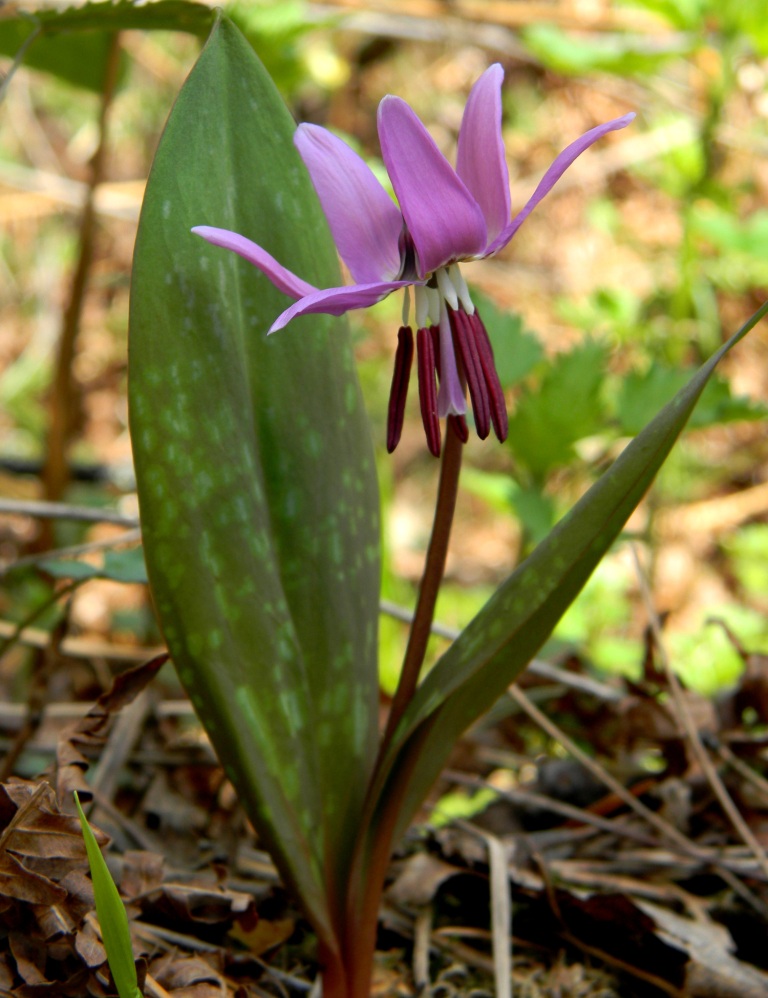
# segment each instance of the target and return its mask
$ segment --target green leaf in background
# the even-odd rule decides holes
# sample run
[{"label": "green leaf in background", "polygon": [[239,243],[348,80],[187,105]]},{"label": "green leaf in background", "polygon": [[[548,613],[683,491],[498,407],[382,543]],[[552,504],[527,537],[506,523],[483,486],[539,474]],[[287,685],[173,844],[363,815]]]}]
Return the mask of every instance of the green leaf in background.
[{"label": "green leaf in background", "polygon": [[718,33],[726,37],[733,37],[742,34],[750,39],[758,55],[765,56],[768,51],[768,21],[763,4],[757,3],[748,3],[743,0],[634,0],[629,6],[638,6],[662,15],[674,26],[684,30],[695,31],[713,36]]},{"label": "green leaf in background", "polygon": [[652,12],[661,16],[674,26],[681,29],[694,29],[700,26],[703,15],[707,6],[708,0],[633,0],[625,5],[631,7],[638,7]]},{"label": "green leaf in background", "polygon": [[462,471],[462,484],[465,490],[482,499],[499,512],[509,513],[510,509],[514,510],[527,536],[532,542],[537,543],[544,538],[554,524],[556,517],[556,508],[552,497],[542,490],[534,486],[528,487],[522,485],[506,474],[465,467]]},{"label": "green leaf in background", "polygon": [[[628,435],[638,433],[653,416],[656,411],[682,389],[690,376],[688,372],[655,364],[644,373],[632,372],[621,380],[616,400],[616,411],[621,432]],[[736,420],[764,418],[768,411],[768,407],[754,402],[748,398],[733,397],[728,381],[715,375],[705,389],[691,416],[690,428],[702,428]]]},{"label": "green leaf in background", "polygon": [[107,955],[110,970],[120,998],[142,998],[139,988],[132,948],[128,918],[121,898],[88,822],[83,812],[77,792],[74,796],[84,839],[92,878],[96,908],[102,939]]},{"label": "green leaf in background", "polygon": [[306,84],[309,72],[301,42],[307,32],[317,29],[317,21],[308,16],[304,0],[281,0],[280,4],[271,0],[230,0],[226,7],[227,16],[237,25],[257,52],[270,76],[283,94],[293,94],[302,84]]},{"label": "green leaf in background", "polygon": [[[742,526],[739,530],[728,535],[722,540],[722,546],[729,559],[730,569],[737,579],[739,584],[747,595],[762,601],[768,591],[768,523],[753,523]],[[768,625],[768,619],[763,621]]]},{"label": "green leaf in background", "polygon": [[140,5],[130,0],[107,2],[101,0],[62,10],[42,10],[34,13],[0,12],[0,54],[14,59],[26,44],[29,48],[23,52],[23,62],[27,66],[48,72],[72,84],[98,92],[102,90],[110,47],[110,35],[117,31],[127,29],[184,31],[204,36],[209,30],[215,13],[204,4],[175,0],[166,0]]},{"label": "green leaf in background", "polygon": [[508,388],[519,382],[542,360],[544,353],[541,343],[534,334],[525,330],[522,317],[515,313],[502,311],[489,299],[473,288],[472,299],[486,326],[493,349],[496,369],[503,388]]},{"label": "green leaf in background", "polygon": [[768,256],[768,212],[764,209],[755,211],[743,220],[735,216],[733,212],[705,200],[691,206],[691,224],[694,232],[713,244],[716,249],[724,253],[734,253],[750,255],[761,261],[765,261]]},{"label": "green leaf in background", "polygon": [[325,316],[308,316],[269,338],[265,332],[288,301],[253,266],[189,233],[193,224],[215,225],[246,233],[293,271],[319,287],[341,284],[335,248],[307,173],[292,143],[294,123],[268,76],[237,28],[224,18],[217,23],[169,118],[148,183],[137,240],[131,297],[129,403],[145,550],[157,613],[177,670],[246,808],[286,880],[303,902],[324,946],[335,949],[334,912],[375,751],[378,695],[376,661],[379,571],[378,500],[371,437],[357,382],[345,322]]},{"label": "green leaf in background", "polygon": [[0,20],[0,55],[15,58],[21,53],[23,63],[30,68],[47,72],[73,85],[100,93],[103,88],[111,45],[110,35],[106,32],[81,33],[65,37],[52,37],[44,33],[41,25],[36,24],[37,18],[17,17],[13,19]]},{"label": "green leaf in background", "polygon": [[427,675],[404,714],[379,775],[376,790],[381,816],[391,799],[398,806],[397,835],[402,833],[439,773],[453,744],[463,731],[489,709],[542,646],[638,505],[683,429],[717,363],[768,311],[767,302],[691,379],[675,397],[635,439],[547,537],[500,588]]},{"label": "green leaf in background", "polygon": [[602,343],[587,340],[572,350],[558,355],[552,360],[536,386],[527,390],[520,398],[509,423],[509,444],[516,458],[539,481],[543,481],[550,469],[566,464],[572,459],[574,443],[600,430],[605,425],[601,394],[608,349]]},{"label": "green leaf in background", "polygon": [[41,569],[56,578],[65,578],[86,581],[92,579],[103,579],[128,584],[146,584],[148,580],[143,552],[141,547],[118,552],[108,552],[104,557],[103,565],[99,566],[75,559],[53,558],[43,560],[38,563]]},{"label": "green leaf in background", "polygon": [[658,39],[634,35],[588,36],[583,33],[575,35],[549,23],[537,23],[523,30],[520,37],[524,45],[545,67],[566,75],[580,75],[598,71],[610,72],[622,75],[648,74],[654,72],[666,61],[673,57],[685,54],[690,48],[690,40],[678,37]]}]

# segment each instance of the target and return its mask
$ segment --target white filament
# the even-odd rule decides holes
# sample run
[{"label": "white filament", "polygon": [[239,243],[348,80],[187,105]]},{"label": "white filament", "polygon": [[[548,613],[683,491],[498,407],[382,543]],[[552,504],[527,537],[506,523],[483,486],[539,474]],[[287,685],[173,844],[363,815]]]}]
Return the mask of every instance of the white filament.
[{"label": "white filament", "polygon": [[449,306],[454,310],[458,309],[458,297],[448,272],[447,268],[439,268],[435,274],[439,290],[442,297]]},{"label": "white filament", "polygon": [[453,264],[447,269],[453,286],[465,312],[469,315],[474,315],[475,309],[466,282],[459,268],[458,264]]}]

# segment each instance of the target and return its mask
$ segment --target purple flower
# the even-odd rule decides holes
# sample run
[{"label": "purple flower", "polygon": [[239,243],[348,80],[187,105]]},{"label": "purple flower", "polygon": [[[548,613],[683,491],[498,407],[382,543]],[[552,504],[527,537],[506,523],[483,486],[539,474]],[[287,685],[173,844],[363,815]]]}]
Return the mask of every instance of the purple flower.
[{"label": "purple flower", "polygon": [[[457,263],[493,255],[504,247],[573,161],[597,139],[628,124],[635,114],[627,114],[588,131],[556,157],[524,208],[511,219],[509,182],[501,131],[502,66],[495,64],[478,79],[469,95],[459,134],[456,170],[450,166],[415,113],[400,97],[385,96],[378,109],[378,128],[382,155],[400,207],[394,203],[364,161],[342,141],[324,128],[304,123],[296,131],[295,144],[311,176],[339,252],[355,281],[353,285],[319,290],[285,268],[261,247],[235,232],[202,225],[191,230],[213,244],[238,253],[264,273],[277,288],[297,301],[276,318],[269,332],[281,329],[296,316],[314,313],[338,315],[374,304],[399,288],[413,288],[418,378],[422,417],[430,452],[440,453],[440,418],[448,417],[459,436],[466,441],[466,391],[468,387],[478,436],[485,439],[492,425],[499,440],[507,438],[507,412],[487,332],[474,307]],[[399,331],[388,418],[387,447],[392,452],[400,439],[414,344],[411,322],[411,294],[406,289],[403,324]]]}]

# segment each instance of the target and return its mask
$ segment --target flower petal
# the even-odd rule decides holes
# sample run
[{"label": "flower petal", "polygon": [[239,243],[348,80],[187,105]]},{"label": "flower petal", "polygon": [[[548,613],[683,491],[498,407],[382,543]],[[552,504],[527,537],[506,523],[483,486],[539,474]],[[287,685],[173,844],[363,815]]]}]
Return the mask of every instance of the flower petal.
[{"label": "flower petal", "polygon": [[500,64],[493,64],[474,84],[466,104],[458,139],[457,172],[480,207],[486,222],[488,243],[492,242],[510,222],[511,210],[509,178],[501,129],[501,88],[504,72]]},{"label": "flower petal", "polygon": [[393,291],[413,283],[406,281],[395,281],[346,286],[336,288],[316,290],[296,302],[277,317],[270,328],[269,334],[286,326],[293,318],[307,314],[328,314],[338,316],[354,309],[369,307],[381,300]]},{"label": "flower petal", "polygon": [[470,192],[442,154],[417,116],[402,99],[389,95],[380,102],[378,114],[378,128],[382,154],[417,254],[419,275],[423,277],[451,261],[482,254],[488,242],[485,222],[480,208]]},{"label": "flower petal", "polygon": [[347,265],[356,284],[397,279],[401,268],[399,240],[403,225],[402,215],[368,166],[348,145],[324,128],[309,124],[301,124],[295,133],[294,142],[308,170],[328,221],[339,253]]},{"label": "flower petal", "polygon": [[317,290],[314,286],[303,280],[283,266],[261,247],[247,238],[232,231],[208,226],[196,226],[190,231],[200,236],[213,245],[232,250],[263,272],[278,289],[293,298],[302,298]]},{"label": "flower petal", "polygon": [[561,152],[551,165],[538,185],[532,196],[523,208],[491,244],[484,255],[491,255],[507,244],[533,210],[549,192],[576,158],[596,141],[609,132],[623,128],[634,119],[636,113],[632,112],[591,129]]}]

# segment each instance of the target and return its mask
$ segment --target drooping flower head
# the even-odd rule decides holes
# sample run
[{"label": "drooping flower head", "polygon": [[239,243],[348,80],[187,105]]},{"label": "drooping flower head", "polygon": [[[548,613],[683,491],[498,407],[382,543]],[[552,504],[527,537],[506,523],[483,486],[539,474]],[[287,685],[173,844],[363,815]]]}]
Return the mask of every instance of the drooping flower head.
[{"label": "drooping flower head", "polygon": [[491,256],[506,246],[526,218],[578,156],[604,134],[625,127],[635,115],[628,114],[591,129],[566,148],[552,163],[526,205],[512,218],[508,174],[501,131],[501,87],[504,69],[495,63],[477,80],[468,98],[459,132],[456,169],[448,162],[412,109],[400,97],[385,96],[378,107],[378,130],[382,154],[399,206],[394,203],[362,158],[324,127],[301,123],[293,139],[314,183],[338,250],[355,284],[319,290],[288,270],[261,247],[237,233],[204,225],[192,230],[212,244],[232,250],[261,270],[279,290],[297,300],[272,323],[270,333],[285,327],[295,316],[316,313],[338,315],[374,304],[399,288],[405,288],[404,319],[399,331],[387,426],[387,449],[392,452],[400,439],[413,354],[415,324],[418,379],[422,418],[430,451],[439,456],[441,440],[440,419],[447,416],[456,432],[466,441],[466,389],[469,393],[477,434],[484,439],[492,426],[500,441],[507,436],[507,413],[489,339],[458,266],[459,262]]}]

